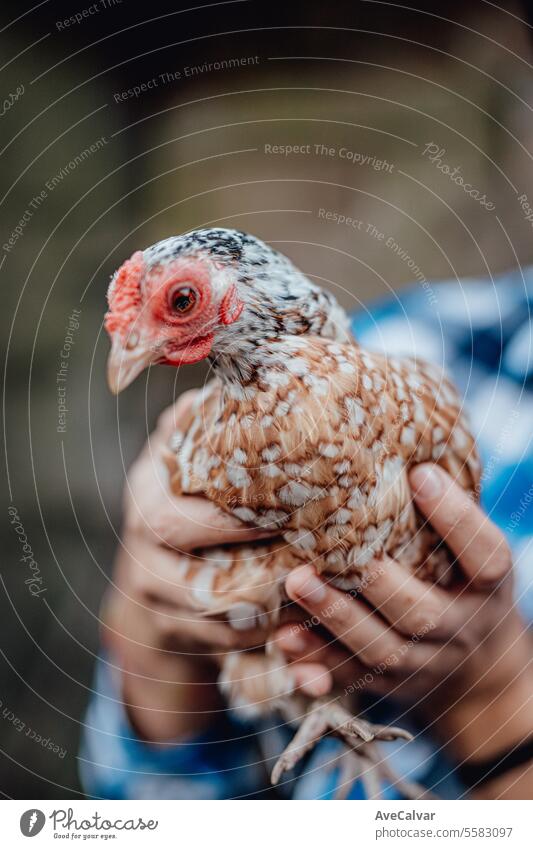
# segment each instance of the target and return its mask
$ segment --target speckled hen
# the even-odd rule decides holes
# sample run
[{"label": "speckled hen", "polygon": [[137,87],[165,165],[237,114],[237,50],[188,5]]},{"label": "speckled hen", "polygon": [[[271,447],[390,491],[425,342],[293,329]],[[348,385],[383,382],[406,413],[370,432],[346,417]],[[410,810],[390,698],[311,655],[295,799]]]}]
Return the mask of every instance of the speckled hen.
[{"label": "speckled hen", "polygon": [[434,581],[448,582],[453,574],[447,550],[415,511],[408,484],[408,469],[417,462],[435,460],[475,496],[481,467],[455,391],[437,367],[412,359],[389,358],[362,350],[349,334],[347,317],[331,295],[317,287],[286,258],[251,235],[232,230],[206,229],[167,239],[132,256],[113,277],[108,293],[109,309],[104,322],[112,340],[108,377],[113,392],[122,390],[146,367],[160,362],[179,366],[209,357],[215,376],[198,396],[187,421],[181,422],[166,453],[170,485],[177,494],[202,494],[244,522],[277,532],[276,538],[253,546],[204,551],[178,559],[176,577],[189,591],[191,604],[206,615],[226,615],[235,628],[265,627],[265,648],[220,656],[220,683],[232,706],[252,716],[278,709],[299,726],[296,736],[276,765],[272,780],[277,781],[328,730],[340,734],[355,753],[375,761],[372,740],[408,736],[399,729],[383,728],[354,717],[340,699],[312,702],[295,693],[291,672],[268,641],[285,602],[284,581],[290,569],[308,562],[341,589],[356,589],[372,563],[385,553]]}]

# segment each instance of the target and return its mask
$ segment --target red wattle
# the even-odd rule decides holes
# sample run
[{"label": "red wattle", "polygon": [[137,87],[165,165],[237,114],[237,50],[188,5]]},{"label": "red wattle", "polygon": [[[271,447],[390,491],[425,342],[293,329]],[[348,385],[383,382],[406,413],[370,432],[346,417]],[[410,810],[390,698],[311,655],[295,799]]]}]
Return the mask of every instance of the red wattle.
[{"label": "red wattle", "polygon": [[210,334],[203,337],[191,340],[187,345],[170,352],[166,356],[165,361],[167,364],[176,366],[184,364],[192,364],[200,361],[204,359],[210,354],[214,338],[214,334]]}]

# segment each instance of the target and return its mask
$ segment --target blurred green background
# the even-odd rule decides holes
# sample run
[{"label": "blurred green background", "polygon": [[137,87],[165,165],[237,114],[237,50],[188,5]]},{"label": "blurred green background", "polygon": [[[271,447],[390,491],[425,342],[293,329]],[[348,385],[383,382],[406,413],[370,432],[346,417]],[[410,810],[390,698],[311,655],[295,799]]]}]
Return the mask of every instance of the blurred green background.
[{"label": "blurred green background", "polygon": [[[10,1],[2,7],[1,226],[0,272],[4,325],[7,497],[17,511],[46,592],[33,596],[26,581],[30,571],[6,506],[0,596],[0,793],[17,799],[78,796],[77,746],[98,640],[98,609],[110,575],[120,522],[120,503],[124,474],[161,410],[179,391],[204,379],[202,365],[179,372],[155,368],[115,400],[106,389],[104,368],[108,344],[101,329],[109,274],[134,251],[166,236],[208,224],[249,230],[290,255],[303,270],[332,289],[349,309],[421,281],[491,274],[533,260],[532,232],[518,198],[525,194],[533,206],[531,30],[527,3],[419,3],[418,7],[379,2],[266,4],[244,0],[184,11],[185,5],[103,0],[95,4],[48,2],[30,11]],[[423,152],[430,143],[439,147],[439,158],[487,198],[484,205],[464,191]],[[271,153],[268,145],[302,145],[303,153]],[[58,386],[66,393],[65,430],[58,417]],[[66,338],[70,346],[64,381],[57,382]],[[338,223],[338,215],[354,218],[361,224]],[[331,156],[315,152],[315,144],[333,150]],[[74,309],[79,327],[67,330]],[[385,245],[391,237],[402,253]]]}]

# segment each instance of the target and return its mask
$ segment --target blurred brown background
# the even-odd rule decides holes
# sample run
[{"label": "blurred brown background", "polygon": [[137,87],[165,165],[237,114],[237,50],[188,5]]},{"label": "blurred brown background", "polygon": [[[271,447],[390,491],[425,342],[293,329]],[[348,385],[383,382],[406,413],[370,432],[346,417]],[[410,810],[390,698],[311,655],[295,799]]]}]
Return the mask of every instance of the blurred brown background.
[{"label": "blurred brown background", "polygon": [[[0,792],[14,798],[63,797],[79,794],[76,757],[81,718],[90,690],[91,672],[98,645],[98,607],[109,578],[120,521],[120,498],[124,473],[161,409],[184,387],[202,381],[202,366],[181,370],[178,386],[171,370],[155,369],[116,401],[107,391],[103,370],[108,346],[101,329],[108,275],[135,250],[174,233],[209,224],[248,229],[290,255],[305,272],[326,283],[351,309],[414,282],[413,261],[427,280],[491,274],[533,259],[533,236],[517,197],[525,194],[533,205],[532,43],[528,3],[419,3],[409,8],[386,2],[272,3],[238,0],[183,12],[179,4],[135,4],[126,0],[62,3],[49,0],[30,12],[12,1],[3,3],[0,36],[2,47],[1,184],[2,205],[0,254],[6,363],[8,497],[17,510],[46,591],[33,598],[26,582],[28,566],[8,514],[4,512],[0,634]],[[441,162],[456,168],[493,210],[467,194],[423,154],[428,143],[439,146]],[[71,334],[66,380],[56,383],[72,310],[82,310]],[[301,145],[304,152],[286,155],[265,152],[265,145]],[[64,429],[58,418],[58,386],[67,397]],[[360,225],[338,224],[319,210],[358,219]],[[333,155],[316,154],[315,144],[334,150]],[[403,255],[383,244],[391,236]],[[357,153],[354,163],[340,151]],[[377,240],[372,225],[386,236]]]}]

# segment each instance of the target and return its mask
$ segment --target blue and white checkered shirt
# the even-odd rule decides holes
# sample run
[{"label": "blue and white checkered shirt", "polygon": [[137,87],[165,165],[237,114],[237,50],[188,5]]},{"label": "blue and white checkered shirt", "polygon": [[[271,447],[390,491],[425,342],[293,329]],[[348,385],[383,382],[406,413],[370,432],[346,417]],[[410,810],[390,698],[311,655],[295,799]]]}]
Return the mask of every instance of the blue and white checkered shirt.
[{"label": "blue and white checkered shirt", "polygon": [[[516,567],[516,601],[528,622],[533,623],[533,354],[531,309],[533,305],[533,267],[502,275],[492,281],[447,282],[415,288],[354,315],[353,331],[362,346],[392,354],[406,354],[438,363],[446,368],[464,396],[484,464],[482,502],[491,519],[504,531],[514,552]],[[266,798],[272,795],[268,775],[277,755],[293,734],[277,717],[260,727],[247,727],[226,714],[203,737],[150,746],[139,739],[129,723],[121,701],[117,675],[110,658],[101,657],[97,670],[94,695],[88,709],[80,760],[81,779],[87,794],[98,797],[129,799],[189,799]],[[396,774],[430,787],[443,798],[455,798],[463,792],[450,765],[429,735],[413,726],[404,709],[382,700],[379,710],[369,705],[370,718],[411,728],[416,740],[382,745]],[[341,775],[337,757],[343,746],[334,738],[323,739],[294,776],[283,782],[275,794],[287,798],[304,799],[333,798]],[[348,798],[364,798],[362,784],[356,781]],[[384,798],[399,798],[393,787],[384,787]]]}]

